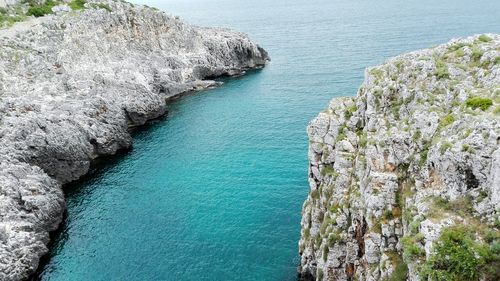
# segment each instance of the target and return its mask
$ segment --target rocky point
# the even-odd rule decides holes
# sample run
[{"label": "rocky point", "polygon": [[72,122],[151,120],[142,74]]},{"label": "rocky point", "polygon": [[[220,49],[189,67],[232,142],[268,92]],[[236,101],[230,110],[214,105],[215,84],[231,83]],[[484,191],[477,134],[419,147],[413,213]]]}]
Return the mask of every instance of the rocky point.
[{"label": "rocky point", "polygon": [[303,206],[301,238],[299,244],[301,259],[299,274],[304,280],[499,280],[500,256],[500,148],[500,36],[493,33],[455,40],[433,48],[405,54],[391,59],[379,66],[367,69],[364,82],[354,98],[345,97],[332,100],[328,108],[317,116],[309,125],[309,175],[310,193]]},{"label": "rocky point", "polygon": [[45,1],[0,1],[1,12],[8,28],[0,29],[0,280],[26,280],[37,268],[40,257],[47,253],[50,231],[56,230],[62,219],[65,206],[62,185],[77,179],[87,173],[93,160],[98,157],[116,154],[117,150],[129,148],[132,142],[129,128],[141,125],[166,113],[166,101],[176,95],[217,85],[213,78],[243,74],[246,70],[263,67],[269,59],[267,53],[244,34],[225,29],[195,27],[153,8],[133,5],[123,1],[50,1],[48,16],[40,16],[39,11],[47,12]]}]

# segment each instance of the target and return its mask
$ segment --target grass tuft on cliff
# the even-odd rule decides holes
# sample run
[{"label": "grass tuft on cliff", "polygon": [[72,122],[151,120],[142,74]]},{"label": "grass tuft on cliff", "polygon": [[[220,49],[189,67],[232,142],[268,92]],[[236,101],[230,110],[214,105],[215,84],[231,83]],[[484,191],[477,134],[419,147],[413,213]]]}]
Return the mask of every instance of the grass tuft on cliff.
[{"label": "grass tuft on cliff", "polygon": [[484,111],[488,109],[489,107],[493,105],[493,101],[492,100],[488,98],[476,97],[471,97],[466,100],[466,106],[471,108],[474,109],[480,108],[480,109]]},{"label": "grass tuft on cliff", "polygon": [[[475,234],[473,230],[464,226],[454,226],[444,229],[434,247],[434,251],[424,265],[421,274],[422,280],[478,280],[481,278],[486,278],[486,280],[498,280],[499,274],[497,266],[499,255],[498,242],[491,247],[486,244],[475,240]],[[481,272],[483,272],[485,276],[481,276]]]},{"label": "grass tuft on cliff", "polygon": [[112,12],[112,8],[108,5],[103,3],[93,3],[91,4],[92,8],[97,9],[103,9],[109,12]]},{"label": "grass tuft on cliff", "polygon": [[[21,4],[9,6],[0,10],[0,27],[10,26],[16,22],[24,21],[27,16],[42,17],[53,13],[52,8],[58,5],[65,4],[65,2],[58,0],[47,0],[41,3],[41,2],[33,0],[25,0],[20,3]],[[87,1],[83,0],[74,0],[66,4],[73,10],[81,10],[85,8]],[[107,4],[98,3],[93,6],[95,8],[102,8],[110,11],[111,9]]]},{"label": "grass tuft on cliff", "polygon": [[85,8],[84,6],[87,2],[84,0],[74,0],[70,2],[69,5],[73,10],[80,10]]},{"label": "grass tuft on cliff", "polygon": [[24,16],[26,15],[21,14],[17,8],[13,11],[10,10],[5,8],[0,8],[0,27],[9,26],[10,26],[17,22],[24,21],[26,17]]},{"label": "grass tuft on cliff", "polygon": [[436,70],[435,74],[438,79],[445,79],[449,78],[449,75],[448,68],[446,65],[446,63],[441,60],[438,60],[436,63]]},{"label": "grass tuft on cliff", "polygon": [[52,14],[52,10],[51,9],[53,6],[45,4],[43,5],[41,5],[31,6],[28,10],[26,15],[29,16],[41,17],[46,15],[48,14]]}]

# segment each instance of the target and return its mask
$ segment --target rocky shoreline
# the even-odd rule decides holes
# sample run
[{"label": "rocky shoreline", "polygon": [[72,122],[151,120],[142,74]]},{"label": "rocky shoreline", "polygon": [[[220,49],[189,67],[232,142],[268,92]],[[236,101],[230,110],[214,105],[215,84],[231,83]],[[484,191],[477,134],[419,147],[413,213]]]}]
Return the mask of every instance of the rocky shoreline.
[{"label": "rocky shoreline", "polygon": [[433,48],[398,56],[377,67],[366,69],[364,82],[354,98],[340,98],[332,100],[328,108],[317,116],[309,125],[309,173],[310,193],[303,206],[301,238],[299,244],[301,259],[299,273],[304,280],[499,280],[500,276],[500,148],[500,36],[493,33],[455,40]]},{"label": "rocky shoreline", "polygon": [[113,155],[119,150],[129,148],[132,143],[129,127],[140,126],[165,114],[167,100],[185,92],[203,89],[217,85],[213,77],[241,75],[247,70],[263,67],[269,59],[267,53],[244,34],[224,29],[195,27],[155,9],[117,1],[86,1],[82,9],[77,11],[57,6],[55,14],[19,23],[7,29],[0,29],[0,270],[0,280],[25,280],[36,270],[40,259],[48,250],[49,232],[56,230],[61,222],[65,207],[62,185],[80,178],[88,172],[92,161],[99,157]]}]

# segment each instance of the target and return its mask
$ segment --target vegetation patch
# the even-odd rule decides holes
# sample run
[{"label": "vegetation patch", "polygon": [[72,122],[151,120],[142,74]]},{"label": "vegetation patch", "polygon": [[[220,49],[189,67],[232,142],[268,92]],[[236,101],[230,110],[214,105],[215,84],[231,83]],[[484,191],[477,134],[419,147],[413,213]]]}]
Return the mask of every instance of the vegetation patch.
[{"label": "vegetation patch", "polygon": [[370,229],[371,232],[377,233],[381,233],[382,231],[382,227],[381,222],[375,219],[373,219],[374,222],[372,227]]},{"label": "vegetation patch", "polygon": [[70,2],[69,5],[73,10],[81,10],[85,8],[84,6],[87,2],[84,0],[74,0]]},{"label": "vegetation patch", "polygon": [[420,130],[418,128],[414,134],[413,133],[412,140],[414,141],[418,141],[421,137],[422,135]]},{"label": "vegetation patch", "polygon": [[35,1],[28,1],[29,5],[30,5],[26,14],[27,16],[31,16],[40,17],[53,13],[52,10],[53,7],[59,4],[59,2],[57,1],[48,0],[41,4],[37,4]]},{"label": "vegetation patch", "polygon": [[311,194],[311,198],[313,198],[315,200],[319,199],[319,195],[320,195],[318,190],[316,189],[312,191]]},{"label": "vegetation patch", "polygon": [[409,230],[411,234],[415,234],[419,233],[421,223],[421,219],[417,219],[413,221],[409,224]]},{"label": "vegetation patch", "polygon": [[420,159],[419,163],[421,167],[422,166],[426,164],[428,156],[429,149],[430,147],[430,143],[429,141],[425,141],[423,145],[423,147],[421,151],[420,152]]},{"label": "vegetation patch", "polygon": [[328,253],[330,252],[330,248],[327,247],[329,246],[325,246],[324,248],[323,246],[323,260],[325,263],[328,258]]},{"label": "vegetation patch", "polygon": [[375,68],[370,71],[370,75],[371,74],[378,80],[380,80],[383,76],[383,71],[381,69]]},{"label": "vegetation patch", "polygon": [[448,48],[449,51],[452,52],[456,51],[466,46],[470,46],[469,44],[465,43],[458,43],[456,44],[455,44],[449,47]]},{"label": "vegetation patch", "polygon": [[484,111],[488,109],[489,107],[493,105],[493,101],[492,100],[488,98],[476,97],[469,97],[465,102],[466,106],[471,108],[474,109],[480,108],[480,109]]},{"label": "vegetation patch", "polygon": [[440,120],[439,124],[439,128],[441,129],[448,126],[448,125],[452,124],[456,120],[454,115],[450,114],[443,116]]},{"label": "vegetation patch", "polygon": [[319,249],[321,247],[323,240],[322,242],[322,238],[320,234],[318,233],[315,238],[315,249]]},{"label": "vegetation patch", "polygon": [[448,79],[449,77],[448,67],[447,67],[445,62],[441,60],[437,60],[436,63],[436,69],[435,76],[439,79]]},{"label": "vegetation patch", "polygon": [[473,215],[474,211],[472,200],[471,196],[466,196],[450,201],[440,197],[435,197],[433,200],[433,206],[431,209],[431,217],[438,217],[442,216],[444,211],[452,212],[461,216],[462,217],[469,217]]},{"label": "vegetation patch", "polygon": [[107,4],[103,3],[92,3],[91,6],[92,8],[97,9],[103,9],[109,12],[113,12],[112,11],[111,7]]},{"label": "vegetation patch", "polygon": [[452,146],[452,143],[448,142],[444,142],[441,146],[440,149],[440,153],[443,154],[448,150],[452,148],[453,144]]},{"label": "vegetation patch", "polygon": [[25,16],[25,15],[14,12],[8,11],[8,10],[4,8],[0,8],[0,27],[10,26],[17,22],[24,21],[26,17]]},{"label": "vegetation patch", "polygon": [[357,106],[354,104],[355,105],[348,106],[345,111],[344,113],[344,117],[347,119],[350,119],[355,111],[357,110]]},{"label": "vegetation patch", "polygon": [[462,150],[463,152],[474,153],[474,149],[469,146],[471,145],[465,144],[462,145]]},{"label": "vegetation patch", "polygon": [[341,126],[340,127],[338,131],[338,134],[335,141],[337,142],[341,141],[345,139],[347,139],[347,137],[345,133],[346,126],[345,124]]},{"label": "vegetation patch", "polygon": [[340,242],[341,240],[341,236],[339,232],[333,232],[329,235],[328,240],[328,247],[333,247],[335,243]]},{"label": "vegetation patch", "polygon": [[456,55],[454,56],[459,57],[463,57],[465,54],[463,49],[459,49],[453,53]]},{"label": "vegetation patch", "polygon": [[424,240],[423,239],[423,235],[421,234],[416,234],[418,235],[410,236],[406,236],[402,238],[401,237],[401,242],[403,249],[403,258],[406,263],[414,262],[415,260],[419,259],[423,259],[425,256],[425,252],[421,246],[420,245],[420,241]]},{"label": "vegetation patch", "polygon": [[332,223],[332,219],[328,217],[323,221],[323,222],[321,226],[320,227],[320,232],[321,234],[325,234],[327,229]]},{"label": "vegetation patch", "polygon": [[333,213],[337,213],[342,210],[343,207],[340,204],[336,203],[337,204],[332,204],[329,209],[330,212]]},{"label": "vegetation patch", "polygon": [[[17,5],[11,5],[6,8],[0,8],[0,27],[9,26],[17,22],[24,21],[27,16],[41,17],[46,15],[53,14],[52,8],[58,5],[66,4],[74,10],[79,10],[84,9],[84,6],[87,2],[84,0],[74,0],[68,3],[64,1],[58,0],[49,0],[43,1],[29,0],[23,0]],[[109,5],[102,3],[94,3],[91,7],[98,8],[102,8],[111,11]]]},{"label": "vegetation patch", "polygon": [[387,209],[383,212],[382,217],[382,219],[386,221],[392,220],[394,217],[391,210]]},{"label": "vegetation patch", "polygon": [[407,280],[408,274],[408,267],[406,263],[405,263],[403,259],[397,252],[392,251],[385,253],[389,256],[390,260],[394,267],[394,270],[390,277],[386,280],[389,281],[403,281]]},{"label": "vegetation patch", "polygon": [[397,218],[401,217],[402,211],[401,213],[401,208],[398,206],[393,206],[391,210],[387,209],[383,212],[382,217],[382,219],[386,222],[395,218]]},{"label": "vegetation patch", "polygon": [[490,36],[485,35],[480,35],[478,38],[479,41],[482,42],[486,42],[484,43],[489,42],[493,40],[489,37]]},{"label": "vegetation patch", "polygon": [[470,228],[463,226],[453,226],[443,230],[439,238],[435,243],[433,252],[430,257],[425,263],[421,272],[422,280],[478,280],[485,274],[485,280],[499,280],[494,278],[498,277],[495,272],[499,270],[491,267],[498,265],[498,255],[495,255],[494,251],[499,251],[483,243],[475,241],[475,233]]},{"label": "vegetation patch", "polygon": [[328,257],[329,249],[328,245],[325,245],[323,249],[323,261],[326,262]]},{"label": "vegetation patch", "polygon": [[321,171],[321,175],[324,176],[330,176],[334,178],[338,177],[338,174],[333,167],[334,166],[328,165],[324,165]]},{"label": "vegetation patch", "polygon": [[359,143],[360,147],[365,148],[366,148],[368,140],[367,138],[367,134],[365,131],[359,138]]},{"label": "vegetation patch", "polygon": [[473,62],[477,63],[479,62],[481,58],[484,53],[481,49],[476,46],[472,48],[472,51],[471,58]]},{"label": "vegetation patch", "polygon": [[306,240],[310,238],[310,229],[308,228],[307,227],[304,231],[304,237]]}]

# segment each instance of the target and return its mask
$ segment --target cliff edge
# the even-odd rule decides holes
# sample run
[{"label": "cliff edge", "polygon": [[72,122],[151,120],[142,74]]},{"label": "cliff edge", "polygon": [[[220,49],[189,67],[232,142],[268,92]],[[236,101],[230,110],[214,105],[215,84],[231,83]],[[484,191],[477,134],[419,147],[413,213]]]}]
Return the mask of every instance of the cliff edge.
[{"label": "cliff edge", "polygon": [[266,52],[244,34],[224,29],[194,27],[153,8],[133,5],[122,1],[4,1],[1,5],[14,4],[20,6],[3,8],[0,14],[10,28],[0,30],[0,280],[24,280],[36,270],[40,257],[48,252],[49,233],[60,225],[65,207],[62,184],[75,180],[88,172],[91,163],[95,158],[113,154],[132,145],[129,127],[141,125],[166,113],[166,99],[187,91],[201,89],[217,85],[211,78],[242,74],[248,69],[263,67],[269,59]]},{"label": "cliff edge", "polygon": [[328,108],[317,116],[309,125],[309,173],[310,193],[303,206],[301,238],[299,244],[301,258],[300,275],[304,280],[500,280],[500,221],[500,35],[488,34],[455,40],[444,45],[395,57],[382,65],[366,70],[364,81],[355,98],[340,98],[332,100]]}]

